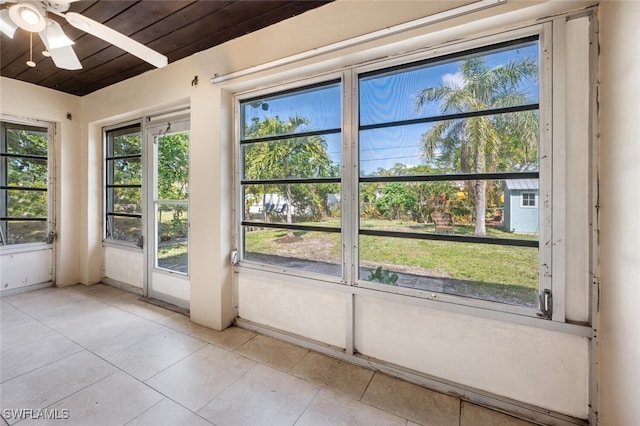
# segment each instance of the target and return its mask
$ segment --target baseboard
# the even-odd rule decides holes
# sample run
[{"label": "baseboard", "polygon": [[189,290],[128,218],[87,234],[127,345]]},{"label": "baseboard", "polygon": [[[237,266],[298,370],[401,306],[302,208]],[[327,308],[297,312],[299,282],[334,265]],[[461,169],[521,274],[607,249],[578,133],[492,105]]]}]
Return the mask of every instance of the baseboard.
[{"label": "baseboard", "polygon": [[53,282],[49,282],[43,283],[25,286],[23,287],[8,289],[0,291],[0,298],[33,291],[45,288],[54,286]]}]

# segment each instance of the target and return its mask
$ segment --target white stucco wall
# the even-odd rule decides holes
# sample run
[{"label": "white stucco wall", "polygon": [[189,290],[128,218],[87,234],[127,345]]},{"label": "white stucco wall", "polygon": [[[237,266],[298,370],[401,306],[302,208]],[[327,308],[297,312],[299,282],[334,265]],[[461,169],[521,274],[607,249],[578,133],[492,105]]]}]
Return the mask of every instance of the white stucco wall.
[{"label": "white stucco wall", "polygon": [[601,163],[600,174],[600,252],[601,266],[599,346],[599,410],[600,424],[607,426],[640,424],[640,311],[639,307],[640,297],[640,200],[635,194],[634,187],[640,180],[640,129],[638,122],[640,107],[640,8],[640,1],[606,1],[601,5],[600,38],[601,59],[600,92],[600,111],[601,117],[600,150]]}]

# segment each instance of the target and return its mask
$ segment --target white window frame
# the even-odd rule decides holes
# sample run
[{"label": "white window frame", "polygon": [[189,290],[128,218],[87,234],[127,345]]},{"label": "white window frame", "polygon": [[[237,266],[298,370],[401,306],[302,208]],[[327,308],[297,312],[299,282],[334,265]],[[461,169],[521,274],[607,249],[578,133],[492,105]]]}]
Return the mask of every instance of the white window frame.
[{"label": "white window frame", "polygon": [[140,251],[143,249],[134,242],[119,239],[107,238],[107,231],[108,223],[106,218],[109,210],[107,199],[107,186],[108,184],[106,164],[107,158],[107,142],[108,133],[112,131],[136,125],[140,127],[141,141],[141,171],[142,215],[142,226],[141,231],[144,236],[145,224],[145,220],[144,213],[145,209],[144,202],[144,193],[145,189],[144,178],[144,169],[146,162],[143,135],[143,125],[142,120],[138,119],[104,127],[102,130],[102,162],[103,166],[102,181],[102,189],[103,193],[102,198],[103,204],[102,215],[103,221],[102,238],[103,246],[112,246],[130,249],[136,251]]},{"label": "white window frame", "polygon": [[[521,198],[520,206],[523,208],[537,208],[538,206],[538,201],[537,196],[535,192],[522,192],[521,195],[520,200]],[[525,197],[527,200],[527,202],[525,202]]]},{"label": "white window frame", "polygon": [[0,244],[0,251],[4,253],[9,253],[36,250],[42,247],[51,246],[56,232],[55,209],[55,151],[54,147],[55,143],[56,127],[55,123],[34,119],[19,118],[7,115],[0,114],[0,122],[12,124],[46,128],[48,134],[47,157],[48,174],[47,199],[48,204],[47,209],[47,223],[48,241],[24,243],[18,244]]},{"label": "white window frame", "polygon": [[[489,46],[511,40],[537,35],[539,39],[540,65],[539,69],[540,91],[539,99],[540,129],[539,140],[540,172],[538,201],[540,230],[539,237],[539,292],[552,291],[552,268],[564,268],[564,257],[559,257],[556,266],[552,264],[552,223],[559,223],[565,220],[563,208],[553,211],[552,205],[560,200],[552,191],[552,185],[561,183],[552,172],[554,161],[553,153],[563,142],[557,140],[555,148],[552,139],[554,134],[561,134],[553,125],[552,103],[558,102],[558,95],[552,92],[554,64],[552,60],[553,47],[560,42],[554,39],[551,21],[542,23],[451,43],[409,54],[369,62],[359,66],[347,67],[344,71],[319,74],[311,78],[290,82],[277,82],[273,85],[256,90],[237,92],[234,97],[234,106],[236,119],[235,140],[239,141],[239,104],[244,99],[272,94],[335,79],[337,75],[342,75],[343,85],[343,167],[341,200],[348,200],[358,193],[358,172],[356,168],[345,169],[358,154],[357,139],[358,110],[351,105],[357,105],[357,76],[362,73],[411,63],[417,61]],[[534,318],[541,317],[539,310],[530,308],[442,293],[435,293],[408,288],[392,287],[355,279],[358,262],[357,245],[358,219],[352,210],[356,203],[343,203],[342,244],[352,250],[343,250],[343,279],[300,271],[273,267],[244,261],[241,234],[240,217],[236,221],[236,242],[240,257],[237,267],[262,270],[280,275],[289,275],[293,281],[334,283],[389,293],[391,298],[407,296],[405,300],[420,299],[426,302],[442,302],[483,310]],[[240,158],[239,144],[234,143],[236,212],[243,211],[239,182]],[[555,284],[556,290],[553,300],[553,307],[564,306],[564,283],[558,280]],[[564,309],[554,309],[552,321],[564,323]],[[563,227],[559,227],[553,238],[563,238]]]}]

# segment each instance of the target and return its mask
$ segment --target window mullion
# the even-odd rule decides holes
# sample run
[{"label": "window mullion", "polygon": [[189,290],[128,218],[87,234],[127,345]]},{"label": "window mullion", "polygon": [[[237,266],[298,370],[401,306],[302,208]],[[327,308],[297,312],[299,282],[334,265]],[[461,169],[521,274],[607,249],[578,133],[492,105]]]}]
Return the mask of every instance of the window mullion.
[{"label": "window mullion", "polygon": [[[548,183],[552,209],[551,221],[551,228],[547,240],[552,240],[550,255],[553,262],[551,266],[551,276],[558,285],[553,286],[553,305],[552,320],[561,322],[565,322],[566,242],[565,227],[566,207],[566,197],[565,193],[567,181],[565,170],[565,165],[567,160],[566,151],[566,116],[567,98],[565,90],[566,84],[566,17],[557,17],[552,22],[552,32],[551,48],[553,60],[548,58],[551,63],[548,67],[551,71],[551,77],[547,81],[551,82],[550,86],[554,89],[551,95],[552,111],[548,117],[552,122],[550,136],[551,146],[549,150],[552,155],[546,159],[552,170],[545,176],[551,176]],[[550,286],[553,283],[541,282]]]},{"label": "window mullion", "polygon": [[356,71],[344,72],[343,101],[343,166],[342,202],[343,212],[342,225],[344,277],[347,284],[353,285],[358,278],[358,251],[357,247],[358,243],[357,231],[358,227],[358,160],[357,148],[358,134],[358,102],[357,75]]}]

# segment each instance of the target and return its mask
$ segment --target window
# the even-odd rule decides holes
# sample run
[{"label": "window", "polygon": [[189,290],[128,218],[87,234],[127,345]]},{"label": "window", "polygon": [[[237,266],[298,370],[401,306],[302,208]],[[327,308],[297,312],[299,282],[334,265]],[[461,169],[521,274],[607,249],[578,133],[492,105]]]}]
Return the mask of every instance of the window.
[{"label": "window", "polygon": [[536,194],[534,193],[530,193],[526,192],[521,194],[521,206],[524,207],[535,207],[537,206],[536,201]]},{"label": "window", "polygon": [[106,182],[106,235],[106,239],[132,243],[137,243],[142,235],[142,155],[141,132],[140,124],[135,124],[128,126],[109,130],[105,132],[106,146],[105,160]]},{"label": "window", "polygon": [[259,98],[241,101],[241,182],[244,213],[242,224],[245,260],[271,265],[342,276],[341,239],[341,90],[341,82],[331,82],[321,85]]},{"label": "window", "polygon": [[0,245],[8,245],[41,242],[47,242],[49,229],[48,218],[49,203],[48,198],[48,188],[49,184],[48,169],[49,134],[48,128],[44,127],[1,122],[0,161]]},{"label": "window", "polygon": [[[344,73],[342,84],[336,82],[240,100],[241,196],[244,207],[242,260],[292,270],[312,271],[341,277],[343,282],[411,295],[443,293],[533,308],[538,304],[540,262],[538,233],[515,233],[505,226],[508,183],[525,180],[537,183],[540,178],[539,97],[540,48],[537,35],[443,56],[384,68],[368,66],[365,72]],[[341,151],[341,122],[353,124],[345,133],[350,135]],[[341,111],[341,96],[349,100],[350,110]],[[357,174],[341,176],[340,170],[357,170]],[[535,206],[536,194],[530,201],[522,205]],[[538,225],[540,211],[531,219]],[[343,242],[340,235],[351,240],[353,244]],[[343,270],[338,267],[345,258]]]}]

